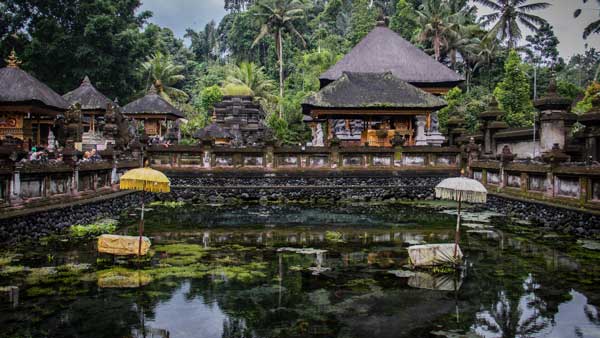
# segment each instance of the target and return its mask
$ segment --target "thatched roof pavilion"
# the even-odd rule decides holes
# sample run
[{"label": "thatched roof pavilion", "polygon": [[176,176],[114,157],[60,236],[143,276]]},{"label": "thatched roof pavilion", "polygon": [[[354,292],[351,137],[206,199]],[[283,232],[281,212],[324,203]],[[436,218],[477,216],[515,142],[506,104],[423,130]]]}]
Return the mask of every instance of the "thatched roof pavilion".
[{"label": "thatched roof pavilion", "polygon": [[184,114],[170,103],[157,94],[156,88],[152,85],[147,95],[128,104],[123,107],[123,111],[125,115],[139,121],[143,121],[145,130],[148,135],[157,135],[162,136],[166,127],[161,124],[161,121],[174,121],[180,118],[185,118]]},{"label": "thatched roof pavilion", "polygon": [[49,87],[21,69],[20,62],[13,51],[7,60],[7,66],[0,69],[0,138],[10,135],[33,144],[41,144],[47,141],[48,134],[53,117],[66,111],[69,105],[67,101]]},{"label": "thatched roof pavilion", "polygon": [[364,73],[344,72],[342,76],[318,92],[308,97],[303,104],[304,111],[313,111],[313,117],[332,116],[340,118],[345,118],[353,114],[366,115],[381,114],[382,109],[388,115],[405,114],[407,110],[424,113],[428,111],[440,109],[448,104],[443,99],[420,89],[394,76],[391,72],[381,73]]},{"label": "thatched roof pavilion", "polygon": [[399,79],[433,93],[443,93],[464,81],[463,77],[436,60],[415,46],[387,27],[380,21],[377,26],[368,34],[341,60],[321,75],[320,79],[322,87],[340,78],[344,72],[379,73],[390,72]]},{"label": "thatched roof pavilion", "polygon": [[92,132],[95,132],[95,123],[96,116],[102,116],[105,114],[108,105],[114,106],[115,103],[95,88],[92,84],[88,76],[85,77],[80,86],[74,90],[63,95],[63,98],[70,104],[79,103],[85,118],[89,120],[89,127]]},{"label": "thatched roof pavilion", "polygon": [[385,26],[384,22],[379,22],[375,28],[370,32],[342,59],[320,76],[321,90],[310,97],[303,103],[303,113],[311,116],[314,121],[325,119],[325,127],[318,122],[310,122],[313,133],[313,142],[324,143],[317,139],[323,134],[320,130],[326,129],[326,140],[339,139],[343,145],[391,146],[391,139],[398,134],[404,137],[406,145],[441,145],[445,139],[439,132],[436,111],[445,106],[446,102],[435,95],[443,94],[464,80],[461,76],[407,41]]}]

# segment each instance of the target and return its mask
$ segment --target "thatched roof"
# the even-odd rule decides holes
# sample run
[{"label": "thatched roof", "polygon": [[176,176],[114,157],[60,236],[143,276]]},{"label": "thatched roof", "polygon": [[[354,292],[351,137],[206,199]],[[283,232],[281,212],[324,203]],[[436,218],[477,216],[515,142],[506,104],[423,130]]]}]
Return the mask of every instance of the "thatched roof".
[{"label": "thatched roof", "polygon": [[413,84],[442,84],[455,85],[464,80],[461,76],[416,47],[393,31],[383,25],[378,25],[368,34],[341,60],[320,76],[322,85],[340,78],[344,72],[380,73],[390,72],[400,79]]},{"label": "thatched roof", "polygon": [[63,98],[71,104],[80,103],[82,110],[100,110],[105,111],[108,104],[114,105],[114,102],[108,98],[103,94],[96,89],[91,83],[90,79],[86,75],[80,86],[76,89],[63,95]]},{"label": "thatched roof", "polygon": [[421,109],[436,110],[448,104],[441,98],[426,92],[406,82],[399,79],[391,73],[355,73],[345,72],[340,78],[307,98],[303,105],[305,112],[313,108],[356,108]]},{"label": "thatched roof", "polygon": [[66,110],[69,105],[63,98],[49,87],[18,67],[19,63],[13,53],[8,61],[9,63],[7,67],[0,69],[0,104],[33,104],[59,111]]},{"label": "thatched roof", "polygon": [[208,126],[196,132],[193,136],[196,139],[233,139],[234,137],[229,132],[222,128],[216,123],[213,123]]},{"label": "thatched roof", "polygon": [[180,118],[184,118],[183,113],[168,102],[158,95],[154,86],[152,86],[147,95],[124,106],[122,111],[126,114],[134,115],[165,115]]}]

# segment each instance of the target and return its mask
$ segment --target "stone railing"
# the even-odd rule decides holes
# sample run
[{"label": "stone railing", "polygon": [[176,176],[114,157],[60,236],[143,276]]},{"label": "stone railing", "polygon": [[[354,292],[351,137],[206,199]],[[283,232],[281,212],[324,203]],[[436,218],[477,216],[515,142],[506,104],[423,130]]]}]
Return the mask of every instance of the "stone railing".
[{"label": "stone railing", "polygon": [[245,169],[252,170],[328,170],[337,169],[360,170],[368,169],[373,170],[418,170],[425,169],[433,171],[457,171],[460,166],[460,150],[455,147],[405,147],[387,148],[365,147],[346,148],[334,147],[288,147],[234,148],[197,145],[198,146],[183,146],[154,146],[147,149],[147,155],[152,167],[173,171],[220,170]]},{"label": "stone railing", "polygon": [[474,179],[478,180],[484,184],[490,192],[514,197],[551,203],[562,206],[568,206],[593,210],[600,210],[600,165],[587,165],[579,163],[547,164],[535,162],[505,162],[488,160],[486,161],[474,161],[469,168]]},{"label": "stone railing", "polygon": [[129,169],[141,166],[139,160],[116,160],[108,159],[91,162],[56,162],[50,161],[45,163],[25,161],[11,163],[7,161],[0,166],[0,212],[16,208],[40,206],[57,203],[63,203],[70,200],[80,199],[117,191],[120,176]]}]

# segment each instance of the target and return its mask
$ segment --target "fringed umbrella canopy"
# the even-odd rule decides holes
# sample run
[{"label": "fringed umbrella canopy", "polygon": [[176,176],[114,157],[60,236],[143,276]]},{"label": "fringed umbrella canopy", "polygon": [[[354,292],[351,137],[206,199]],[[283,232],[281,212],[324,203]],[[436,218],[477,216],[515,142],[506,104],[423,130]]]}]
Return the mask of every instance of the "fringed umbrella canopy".
[{"label": "fringed umbrella canopy", "polygon": [[459,199],[465,202],[474,203],[486,203],[487,194],[487,190],[479,181],[464,177],[458,177],[454,178],[448,178],[439,183],[435,188],[436,198],[459,201]]},{"label": "fringed umbrella canopy", "polygon": [[170,192],[170,181],[162,172],[146,167],[144,168],[138,168],[127,171],[120,179],[120,189],[127,190],[137,190],[151,192]]}]

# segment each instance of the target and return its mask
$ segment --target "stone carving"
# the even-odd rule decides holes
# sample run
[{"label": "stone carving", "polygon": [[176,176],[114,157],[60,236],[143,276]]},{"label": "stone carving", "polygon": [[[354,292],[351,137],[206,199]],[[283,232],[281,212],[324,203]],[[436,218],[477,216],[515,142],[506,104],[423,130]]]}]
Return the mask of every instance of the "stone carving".
[{"label": "stone carving", "polygon": [[332,120],[333,126],[333,134],[341,140],[360,140],[363,129],[363,125],[362,120],[351,120],[339,119],[337,120]]},{"label": "stone carving", "polygon": [[391,144],[395,147],[399,146],[403,146],[406,140],[404,136],[400,133],[396,132],[391,140]]},{"label": "stone carving", "polygon": [[169,143],[174,144],[178,143],[180,139],[180,124],[179,120],[176,120],[171,128],[169,128],[165,136],[165,141],[166,139]]},{"label": "stone carving", "polygon": [[65,117],[62,115],[58,115],[55,119],[51,128],[51,130],[55,137],[56,141],[59,145],[59,146],[63,147],[66,145],[67,133],[66,128]]},{"label": "stone carving", "polygon": [[67,146],[82,141],[82,116],[81,105],[78,103],[70,106],[65,115],[64,121],[66,125],[66,140]]},{"label": "stone carving", "polygon": [[135,128],[132,124],[121,112],[119,107],[115,107],[111,104],[108,104],[105,116],[105,122],[100,126],[104,137],[114,141],[114,148],[118,150],[126,150],[135,137]]},{"label": "stone carving", "polygon": [[439,131],[439,124],[438,113],[436,112],[430,114],[430,127],[429,132],[432,133],[438,133]]},{"label": "stone carving", "polygon": [[313,130],[313,134],[312,145],[320,147],[324,146],[324,136],[322,127],[321,123],[317,123],[315,128]]}]

